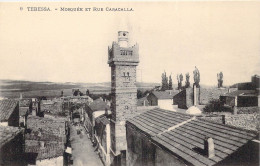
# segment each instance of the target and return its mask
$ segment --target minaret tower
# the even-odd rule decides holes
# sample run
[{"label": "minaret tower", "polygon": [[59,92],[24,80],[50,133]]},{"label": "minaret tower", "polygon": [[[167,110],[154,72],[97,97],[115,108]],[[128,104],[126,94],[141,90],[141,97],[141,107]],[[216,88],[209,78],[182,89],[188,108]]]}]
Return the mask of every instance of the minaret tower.
[{"label": "minaret tower", "polygon": [[111,68],[111,91],[112,95],[111,100],[111,110],[112,114],[111,125],[111,141],[112,149],[115,155],[118,155],[127,148],[126,139],[126,134],[125,121],[130,118],[134,116],[137,109],[137,98],[136,77],[136,67],[139,62],[139,55],[138,51],[139,49],[137,44],[130,47],[128,44],[128,39],[129,33],[126,31],[118,31],[118,42],[113,42],[111,47],[108,48],[108,63]]}]

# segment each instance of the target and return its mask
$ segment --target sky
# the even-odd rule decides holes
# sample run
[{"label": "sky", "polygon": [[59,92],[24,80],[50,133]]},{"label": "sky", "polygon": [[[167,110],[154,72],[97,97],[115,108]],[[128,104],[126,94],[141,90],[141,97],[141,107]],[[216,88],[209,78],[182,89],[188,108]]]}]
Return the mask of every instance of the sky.
[{"label": "sky", "polygon": [[[44,3],[36,2],[27,3],[9,2],[0,3],[0,79],[63,82],[109,82],[111,73],[107,61],[108,46],[111,46],[113,41],[117,41],[117,33],[120,29],[129,31],[129,45],[139,44],[139,52],[140,62],[137,68],[137,81],[161,83],[161,75],[164,71],[173,78],[173,83],[177,82],[176,75],[189,73],[193,84],[193,71],[196,65],[199,70],[201,77],[201,84],[210,85],[217,85],[217,73],[222,71],[224,75],[224,85],[229,85],[240,82],[250,81],[252,75],[260,73],[260,2],[176,2],[130,2],[118,3],[112,2],[108,3],[100,2],[48,2]],[[90,11],[76,12],[60,11],[61,7],[73,8],[77,7],[88,8],[103,8],[104,11]],[[135,11],[123,11],[117,12],[105,11],[106,7],[115,8],[131,8]],[[51,11],[28,11],[27,7],[49,7]]]}]

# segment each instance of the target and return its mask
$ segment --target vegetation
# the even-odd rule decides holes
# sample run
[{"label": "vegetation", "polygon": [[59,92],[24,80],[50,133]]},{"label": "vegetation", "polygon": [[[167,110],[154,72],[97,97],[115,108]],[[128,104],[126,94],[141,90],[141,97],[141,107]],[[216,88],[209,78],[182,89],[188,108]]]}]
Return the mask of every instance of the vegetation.
[{"label": "vegetation", "polygon": [[151,93],[150,92],[150,90],[145,90],[144,92],[138,89],[137,92],[137,98],[139,99],[144,97],[148,95],[147,94]]},{"label": "vegetation", "polygon": [[165,71],[164,74],[163,72],[161,78],[162,76],[162,85],[161,90],[163,90],[164,91],[169,89],[168,77],[167,76]]},{"label": "vegetation", "polygon": [[171,75],[169,77],[169,90],[172,90],[173,89],[173,85]]},{"label": "vegetation", "polygon": [[232,109],[224,106],[224,103],[218,99],[214,99],[212,100],[207,104],[203,110],[205,113],[220,112],[232,112]]},{"label": "vegetation", "polygon": [[223,87],[223,73],[221,72],[219,73],[217,73],[218,84],[218,88]]},{"label": "vegetation", "polygon": [[113,94],[109,93],[109,95],[105,94],[95,94],[89,93],[89,97],[90,97],[94,100],[98,99],[98,98],[102,97],[102,98],[110,101],[111,99],[111,95]]},{"label": "vegetation", "polygon": [[186,77],[185,88],[189,88],[190,87],[190,83],[189,78],[190,78],[189,73],[186,73]]},{"label": "vegetation", "polygon": [[182,89],[183,87],[182,88],[183,75],[181,74],[179,75],[177,75],[178,86],[178,90]]}]

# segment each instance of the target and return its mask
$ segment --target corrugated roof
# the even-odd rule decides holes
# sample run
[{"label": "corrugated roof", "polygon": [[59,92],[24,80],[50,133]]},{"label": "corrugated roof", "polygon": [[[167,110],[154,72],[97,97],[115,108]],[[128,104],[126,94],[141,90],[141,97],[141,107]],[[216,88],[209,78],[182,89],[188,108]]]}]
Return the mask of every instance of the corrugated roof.
[{"label": "corrugated roof", "polygon": [[11,140],[18,134],[21,132],[23,132],[24,129],[16,127],[8,126],[0,126],[0,147],[1,147],[6,143]]},{"label": "corrugated roof", "polygon": [[9,100],[10,99],[6,100],[1,100],[0,103],[0,121],[8,121],[8,120],[18,104],[18,101],[13,100]]},{"label": "corrugated roof", "polygon": [[[248,142],[248,141],[256,138],[258,133],[229,126],[198,119],[185,120],[190,118],[182,114],[176,113],[172,113],[171,111],[161,110],[156,110],[151,110],[129,120],[127,123],[130,123],[141,130],[141,131],[149,134],[153,143],[166,149],[175,155],[179,156],[186,161],[194,165],[214,165],[233,153]],[[213,138],[214,142],[215,150],[215,157],[209,158],[206,155],[202,154],[204,147],[204,141],[205,137],[209,137]],[[166,130],[171,126],[175,126],[170,130]]]},{"label": "corrugated roof", "polygon": [[153,94],[157,97],[155,98],[162,99],[172,99],[173,97],[173,95],[170,95],[170,92],[164,91],[153,91],[152,94]]}]

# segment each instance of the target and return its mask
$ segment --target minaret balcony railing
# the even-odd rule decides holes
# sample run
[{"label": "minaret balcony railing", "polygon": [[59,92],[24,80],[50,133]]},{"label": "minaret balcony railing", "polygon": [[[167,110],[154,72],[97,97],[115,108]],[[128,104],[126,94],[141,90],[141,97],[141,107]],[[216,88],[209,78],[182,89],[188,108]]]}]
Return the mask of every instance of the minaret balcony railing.
[{"label": "minaret balcony railing", "polygon": [[120,50],[120,55],[133,55],[133,51],[129,50]]}]

